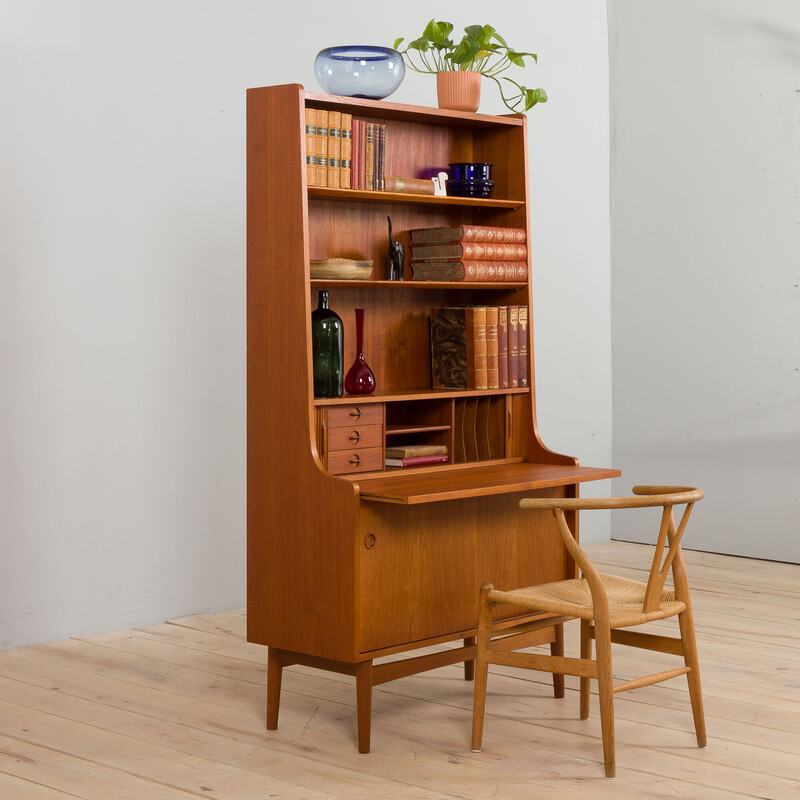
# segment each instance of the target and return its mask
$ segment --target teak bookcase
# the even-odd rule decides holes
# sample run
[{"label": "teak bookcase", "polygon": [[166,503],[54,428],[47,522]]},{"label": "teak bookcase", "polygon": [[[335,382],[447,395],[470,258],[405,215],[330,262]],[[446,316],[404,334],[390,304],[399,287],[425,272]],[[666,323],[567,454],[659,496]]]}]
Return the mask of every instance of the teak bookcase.
[{"label": "teak bookcase", "polygon": [[[267,728],[277,727],[282,667],[300,663],[356,676],[359,751],[369,752],[371,688],[383,682],[463,660],[467,679],[471,676],[479,585],[484,582],[512,588],[574,575],[574,565],[565,558],[552,515],[519,512],[518,501],[523,496],[576,496],[579,482],[615,477],[618,471],[578,466],[577,459],[552,452],[543,445],[536,426],[532,336],[528,343],[530,388],[480,391],[432,390],[429,332],[430,309],[450,305],[526,305],[532,310],[530,255],[526,283],[416,282],[407,263],[405,282],[386,282],[387,214],[392,218],[395,237],[407,245],[409,229],[464,224],[525,227],[530,251],[526,117],[518,115],[496,117],[310,93],[295,84],[247,91],[247,190],[248,640],[268,646]],[[340,111],[387,125],[386,174],[408,177],[457,161],[493,162],[495,187],[491,200],[307,187],[305,160],[305,106]],[[365,308],[364,354],[377,379],[375,394],[318,400],[313,396],[310,321],[320,287],[329,289],[330,307],[342,317],[345,333],[345,370],[355,357],[354,309]],[[383,469],[386,442],[447,443],[456,463],[391,471]],[[330,257],[372,259],[376,267],[369,281],[311,280],[310,260]],[[459,639],[464,645],[422,655],[372,663],[375,659]],[[531,643],[554,642],[557,633],[552,626],[532,635]]]}]

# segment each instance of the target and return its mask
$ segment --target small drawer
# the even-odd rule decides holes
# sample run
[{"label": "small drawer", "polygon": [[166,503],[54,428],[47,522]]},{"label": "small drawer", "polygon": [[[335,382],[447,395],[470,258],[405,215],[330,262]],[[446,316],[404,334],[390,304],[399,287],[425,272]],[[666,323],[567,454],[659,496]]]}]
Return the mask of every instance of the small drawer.
[{"label": "small drawer", "polygon": [[329,406],[327,412],[327,424],[329,428],[359,426],[383,423],[383,404],[377,404],[366,404],[360,405],[356,404],[345,406]]},{"label": "small drawer", "polygon": [[335,427],[329,429],[327,437],[327,448],[328,452],[346,449],[359,449],[373,447],[380,447],[382,443],[382,434],[383,426],[379,424],[373,425],[360,425],[356,427]]},{"label": "small drawer", "polygon": [[383,470],[382,453],[382,447],[331,451],[328,455],[328,471],[332,474],[343,474],[361,472],[379,471]]}]

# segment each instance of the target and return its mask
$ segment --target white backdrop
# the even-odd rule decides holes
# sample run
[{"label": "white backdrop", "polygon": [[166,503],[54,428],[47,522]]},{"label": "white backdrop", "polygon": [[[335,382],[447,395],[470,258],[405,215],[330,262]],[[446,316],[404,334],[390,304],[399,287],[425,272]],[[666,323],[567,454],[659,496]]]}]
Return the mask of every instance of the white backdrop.
[{"label": "white backdrop", "polygon": [[[297,5],[245,0],[0,0],[0,632],[0,648],[156,622],[173,616],[243,606],[245,571],[245,88],[296,81],[316,91],[312,68],[315,52],[330,44],[391,42],[419,34],[432,13],[429,3],[409,0],[386,15],[363,15],[363,2],[307,2],[300,20]],[[491,22],[518,48],[538,51],[541,65],[529,74],[529,85],[546,87],[552,101],[531,112],[534,313],[540,426],[548,446],[600,467],[611,463],[608,182],[608,79],[606,9],[601,0],[541,0],[495,4],[487,17],[483,2],[438,2],[435,13],[460,25]],[[434,78],[409,74],[392,101],[435,105]],[[583,526],[584,539],[608,538],[609,522],[605,518]],[[504,112],[488,85],[480,111]]]},{"label": "white backdrop", "polygon": [[[699,549],[800,562],[800,58],[800,4],[794,0],[670,0],[609,0],[612,103],[613,403],[614,464],[635,482],[688,482],[705,487],[708,498],[699,505],[685,545]],[[622,514],[614,518],[613,537],[643,541],[653,538],[629,526]]]}]

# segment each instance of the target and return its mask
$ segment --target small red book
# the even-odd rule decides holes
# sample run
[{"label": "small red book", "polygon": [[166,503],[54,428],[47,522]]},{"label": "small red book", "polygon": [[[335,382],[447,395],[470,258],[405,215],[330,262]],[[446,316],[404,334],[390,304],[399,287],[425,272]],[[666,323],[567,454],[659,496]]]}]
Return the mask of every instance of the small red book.
[{"label": "small red book", "polygon": [[406,467],[423,466],[448,462],[449,457],[446,453],[439,455],[435,455],[399,458],[386,458],[385,462],[386,466],[397,467]]}]

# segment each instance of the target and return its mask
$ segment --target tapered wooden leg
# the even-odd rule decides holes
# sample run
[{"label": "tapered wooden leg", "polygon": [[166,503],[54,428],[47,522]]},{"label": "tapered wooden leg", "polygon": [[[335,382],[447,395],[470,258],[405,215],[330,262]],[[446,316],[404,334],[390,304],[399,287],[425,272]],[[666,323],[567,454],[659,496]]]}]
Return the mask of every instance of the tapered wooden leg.
[{"label": "tapered wooden leg", "polygon": [[[564,645],[563,622],[554,626],[555,634],[555,640],[550,645],[551,656],[563,657],[564,653]],[[565,679],[564,674],[553,673],[553,678],[554,696],[562,699],[565,695]]]},{"label": "tapered wooden leg", "polygon": [[358,737],[358,745],[359,753],[370,753],[371,719],[372,683],[372,660],[357,663],[356,669],[357,711]]},{"label": "tapered wooden leg", "polygon": [[479,601],[479,613],[477,631],[477,641],[475,666],[472,737],[472,752],[480,752],[482,745],[482,740],[487,683],[488,679],[488,663],[486,657],[491,637],[491,606],[488,600],[488,594],[493,588],[491,584],[485,584],[481,586]]},{"label": "tapered wooden leg", "polygon": [[267,721],[266,726],[268,730],[277,730],[278,721],[282,673],[282,666],[279,656],[279,651],[275,648],[269,646],[267,661]]},{"label": "tapered wooden leg", "polygon": [[687,678],[696,735],[699,748],[706,747],[707,742],[698,658],[693,620],[691,610],[688,606],[686,611],[678,616],[685,663],[690,669]]},{"label": "tapered wooden leg", "polygon": [[[464,662],[464,672],[465,680],[468,681],[474,680],[475,672],[475,659],[471,659]],[[464,645],[468,647],[476,644],[476,637],[465,637],[463,640]]]},{"label": "tapered wooden leg", "polygon": [[[580,655],[581,659],[590,660],[592,657],[592,639],[589,634],[590,628],[589,620],[581,619],[580,624]],[[590,699],[591,679],[586,677],[580,677],[580,719],[588,719],[590,711]]]},{"label": "tapered wooden leg", "polygon": [[607,777],[615,777],[615,747],[613,693],[610,629],[607,624],[599,626],[596,621],[595,628],[595,638],[598,679],[598,687],[604,759],[605,773]]}]

